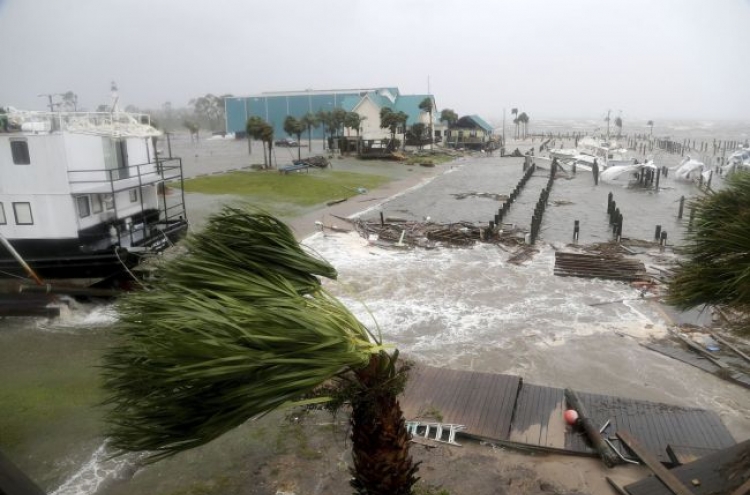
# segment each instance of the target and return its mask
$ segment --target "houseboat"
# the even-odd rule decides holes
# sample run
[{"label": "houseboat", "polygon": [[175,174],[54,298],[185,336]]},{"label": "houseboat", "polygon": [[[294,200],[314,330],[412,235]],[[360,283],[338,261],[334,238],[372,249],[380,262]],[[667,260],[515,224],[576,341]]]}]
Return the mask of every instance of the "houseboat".
[{"label": "houseboat", "polygon": [[[162,133],[152,126],[148,115],[120,112],[31,112],[9,108],[0,113],[0,282],[32,280],[81,286],[101,285],[119,280],[146,256],[160,252],[187,232],[187,221],[182,190],[182,164],[179,158],[159,156],[157,140]],[[170,182],[180,188],[169,188]]]}]

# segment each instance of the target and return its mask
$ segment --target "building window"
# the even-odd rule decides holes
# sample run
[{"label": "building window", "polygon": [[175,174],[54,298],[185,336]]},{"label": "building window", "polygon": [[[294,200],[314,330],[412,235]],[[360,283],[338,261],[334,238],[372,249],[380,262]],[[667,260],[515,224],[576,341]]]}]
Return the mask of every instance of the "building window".
[{"label": "building window", "polygon": [[138,201],[138,190],[136,189],[130,189],[129,192],[130,202],[133,203]]},{"label": "building window", "polygon": [[7,220],[5,214],[4,207],[3,203],[0,203],[0,225],[4,225],[7,224]]},{"label": "building window", "polygon": [[102,199],[106,209],[108,210],[112,210],[115,208],[114,199],[113,195],[111,194],[104,194]]},{"label": "building window", "polygon": [[10,142],[11,146],[12,157],[14,164],[19,165],[30,165],[30,157],[27,140],[13,140]]},{"label": "building window", "polygon": [[84,218],[90,216],[91,212],[89,200],[89,196],[77,196],[77,204],[79,216],[80,218]]},{"label": "building window", "polygon": [[14,202],[13,206],[15,218],[16,225],[33,225],[33,218],[31,210],[30,202]]},{"label": "building window", "polygon": [[470,136],[472,137],[476,137],[477,135],[477,131],[475,130],[471,130],[470,132]]},{"label": "building window", "polygon": [[103,210],[103,206],[102,195],[98,194],[93,194],[91,197],[91,204],[93,213],[101,213]]}]

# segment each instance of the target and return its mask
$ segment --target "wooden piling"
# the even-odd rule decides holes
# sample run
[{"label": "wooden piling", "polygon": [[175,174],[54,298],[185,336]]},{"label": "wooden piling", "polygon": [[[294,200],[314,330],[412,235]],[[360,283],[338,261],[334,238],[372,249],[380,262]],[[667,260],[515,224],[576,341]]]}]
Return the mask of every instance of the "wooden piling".
[{"label": "wooden piling", "polygon": [[599,432],[599,426],[594,424],[589,416],[585,407],[573,390],[566,388],[564,391],[564,395],[567,405],[577,411],[579,417],[578,421],[584,430],[592,444],[597,451],[607,467],[613,467],[620,462],[619,457],[607,443]]},{"label": "wooden piling", "polygon": [[681,196],[679,206],[677,219],[682,219],[683,215],[684,205],[685,201],[685,197],[683,196]]},{"label": "wooden piling", "polygon": [[655,241],[659,241],[661,234],[661,225],[656,225],[655,230],[655,235],[654,237]]}]

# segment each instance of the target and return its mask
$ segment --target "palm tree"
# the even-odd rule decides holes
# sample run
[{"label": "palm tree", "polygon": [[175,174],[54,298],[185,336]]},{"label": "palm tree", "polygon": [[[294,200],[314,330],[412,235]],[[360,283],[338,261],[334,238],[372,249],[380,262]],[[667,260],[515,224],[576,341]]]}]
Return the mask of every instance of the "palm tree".
[{"label": "palm tree", "polygon": [[527,126],[530,119],[529,119],[528,115],[524,112],[523,112],[517,117],[518,123],[523,124],[523,138],[525,139],[527,136]]},{"label": "palm tree", "polygon": [[[429,141],[431,145],[434,137],[433,128],[433,111],[434,107],[432,97],[426,97],[421,101],[419,105],[419,109],[429,114],[429,122],[428,127]],[[421,139],[420,141],[420,150],[421,148]]]},{"label": "palm tree", "polygon": [[[726,305],[747,315],[750,308],[750,293],[747,281],[750,276],[750,173],[740,172],[728,177],[725,188],[718,192],[707,192],[692,203],[696,209],[694,227],[687,232],[685,253],[688,259],[681,264],[675,276],[669,284],[668,302],[685,309],[703,305]],[[750,333],[750,322],[746,319],[741,329],[746,333]]]},{"label": "palm tree", "polygon": [[62,104],[65,109],[69,111],[77,112],[77,105],[78,97],[75,93],[71,91],[67,91],[61,95],[62,99]]},{"label": "palm tree", "polygon": [[[246,132],[248,139],[248,147],[250,155],[252,151],[251,145],[252,139],[261,139],[261,130],[265,122],[263,119],[257,116],[253,116],[248,119],[246,123]],[[264,166],[266,166],[266,158],[265,147],[263,147],[264,159]]]},{"label": "palm tree", "polygon": [[617,136],[618,138],[621,137],[622,133],[622,129],[623,123],[622,118],[619,116],[615,118],[615,125],[618,129]]},{"label": "palm tree", "polygon": [[199,132],[200,128],[198,124],[194,122],[189,120],[185,120],[182,125],[190,132],[191,142],[199,140]]},{"label": "palm tree", "polygon": [[450,127],[455,124],[458,120],[458,116],[456,112],[451,109],[443,109],[440,116],[439,120],[446,123]]},{"label": "palm tree", "polygon": [[358,113],[354,112],[347,112],[344,122],[344,126],[348,128],[352,129],[356,132],[357,138],[357,151],[359,154],[360,146],[360,128],[362,123],[366,117],[361,117]]},{"label": "palm tree", "polygon": [[325,261],[313,257],[302,249],[287,226],[270,215],[227,207],[210,218],[205,230],[187,239],[187,254],[161,264],[147,291],[130,293],[118,303],[117,344],[105,353],[103,368],[110,409],[106,419],[112,444],[118,451],[146,451],[153,462],[210,442],[251,418],[287,405],[325,402],[316,390],[333,380],[351,403],[353,474],[352,485],[358,494],[411,494],[417,468],[409,453],[409,438],[397,397],[405,385],[407,368],[398,361],[398,351],[386,352],[381,340],[354,317],[343,304],[324,290],[318,277],[336,278],[336,270]]},{"label": "palm tree", "polygon": [[649,120],[646,125],[650,127],[650,134],[652,137],[653,133],[653,128],[654,124],[653,120]]},{"label": "palm tree", "polygon": [[272,152],[274,136],[274,127],[267,123],[264,123],[260,130],[260,140],[266,144],[268,148],[268,168],[273,168]]},{"label": "palm tree", "polygon": [[311,153],[311,141],[312,129],[319,127],[319,122],[315,115],[309,112],[301,118],[302,125],[303,124],[307,130],[308,134],[308,149]]},{"label": "palm tree", "polygon": [[316,113],[316,118],[319,124],[323,126],[324,144],[324,150],[325,148],[325,137],[327,133],[331,133],[331,139],[333,136],[333,129],[332,131],[333,123],[333,119],[332,112],[320,110]]},{"label": "palm tree", "polygon": [[513,122],[515,124],[516,130],[515,134],[515,138],[518,139],[519,135],[519,122],[520,122],[518,118],[518,108],[512,108],[511,113],[514,117]]},{"label": "palm tree", "polygon": [[301,147],[299,144],[301,137],[302,132],[304,132],[305,128],[301,121],[297,120],[294,116],[288,115],[285,119],[283,126],[286,133],[291,136],[292,135],[296,136],[297,140],[298,156],[298,160],[301,160]]}]

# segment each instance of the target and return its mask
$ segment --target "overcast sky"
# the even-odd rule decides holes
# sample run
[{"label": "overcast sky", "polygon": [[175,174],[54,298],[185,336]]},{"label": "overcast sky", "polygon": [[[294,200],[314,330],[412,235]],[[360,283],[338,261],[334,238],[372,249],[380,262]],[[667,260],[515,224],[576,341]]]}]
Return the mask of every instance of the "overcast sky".
[{"label": "overcast sky", "polygon": [[177,107],[186,105],[189,99],[206,93],[244,95],[277,90],[329,89],[396,86],[404,93],[426,94],[429,84],[439,109],[452,108],[460,114],[476,113],[494,120],[502,118],[503,108],[518,107],[533,117],[601,117],[610,109],[628,119],[696,118],[750,120],[750,0],[297,0],[0,0],[0,105],[42,110],[46,101],[36,95],[72,90],[79,95],[80,104],[89,109],[108,102],[110,81],[118,82],[121,103],[156,109],[168,100]]}]

